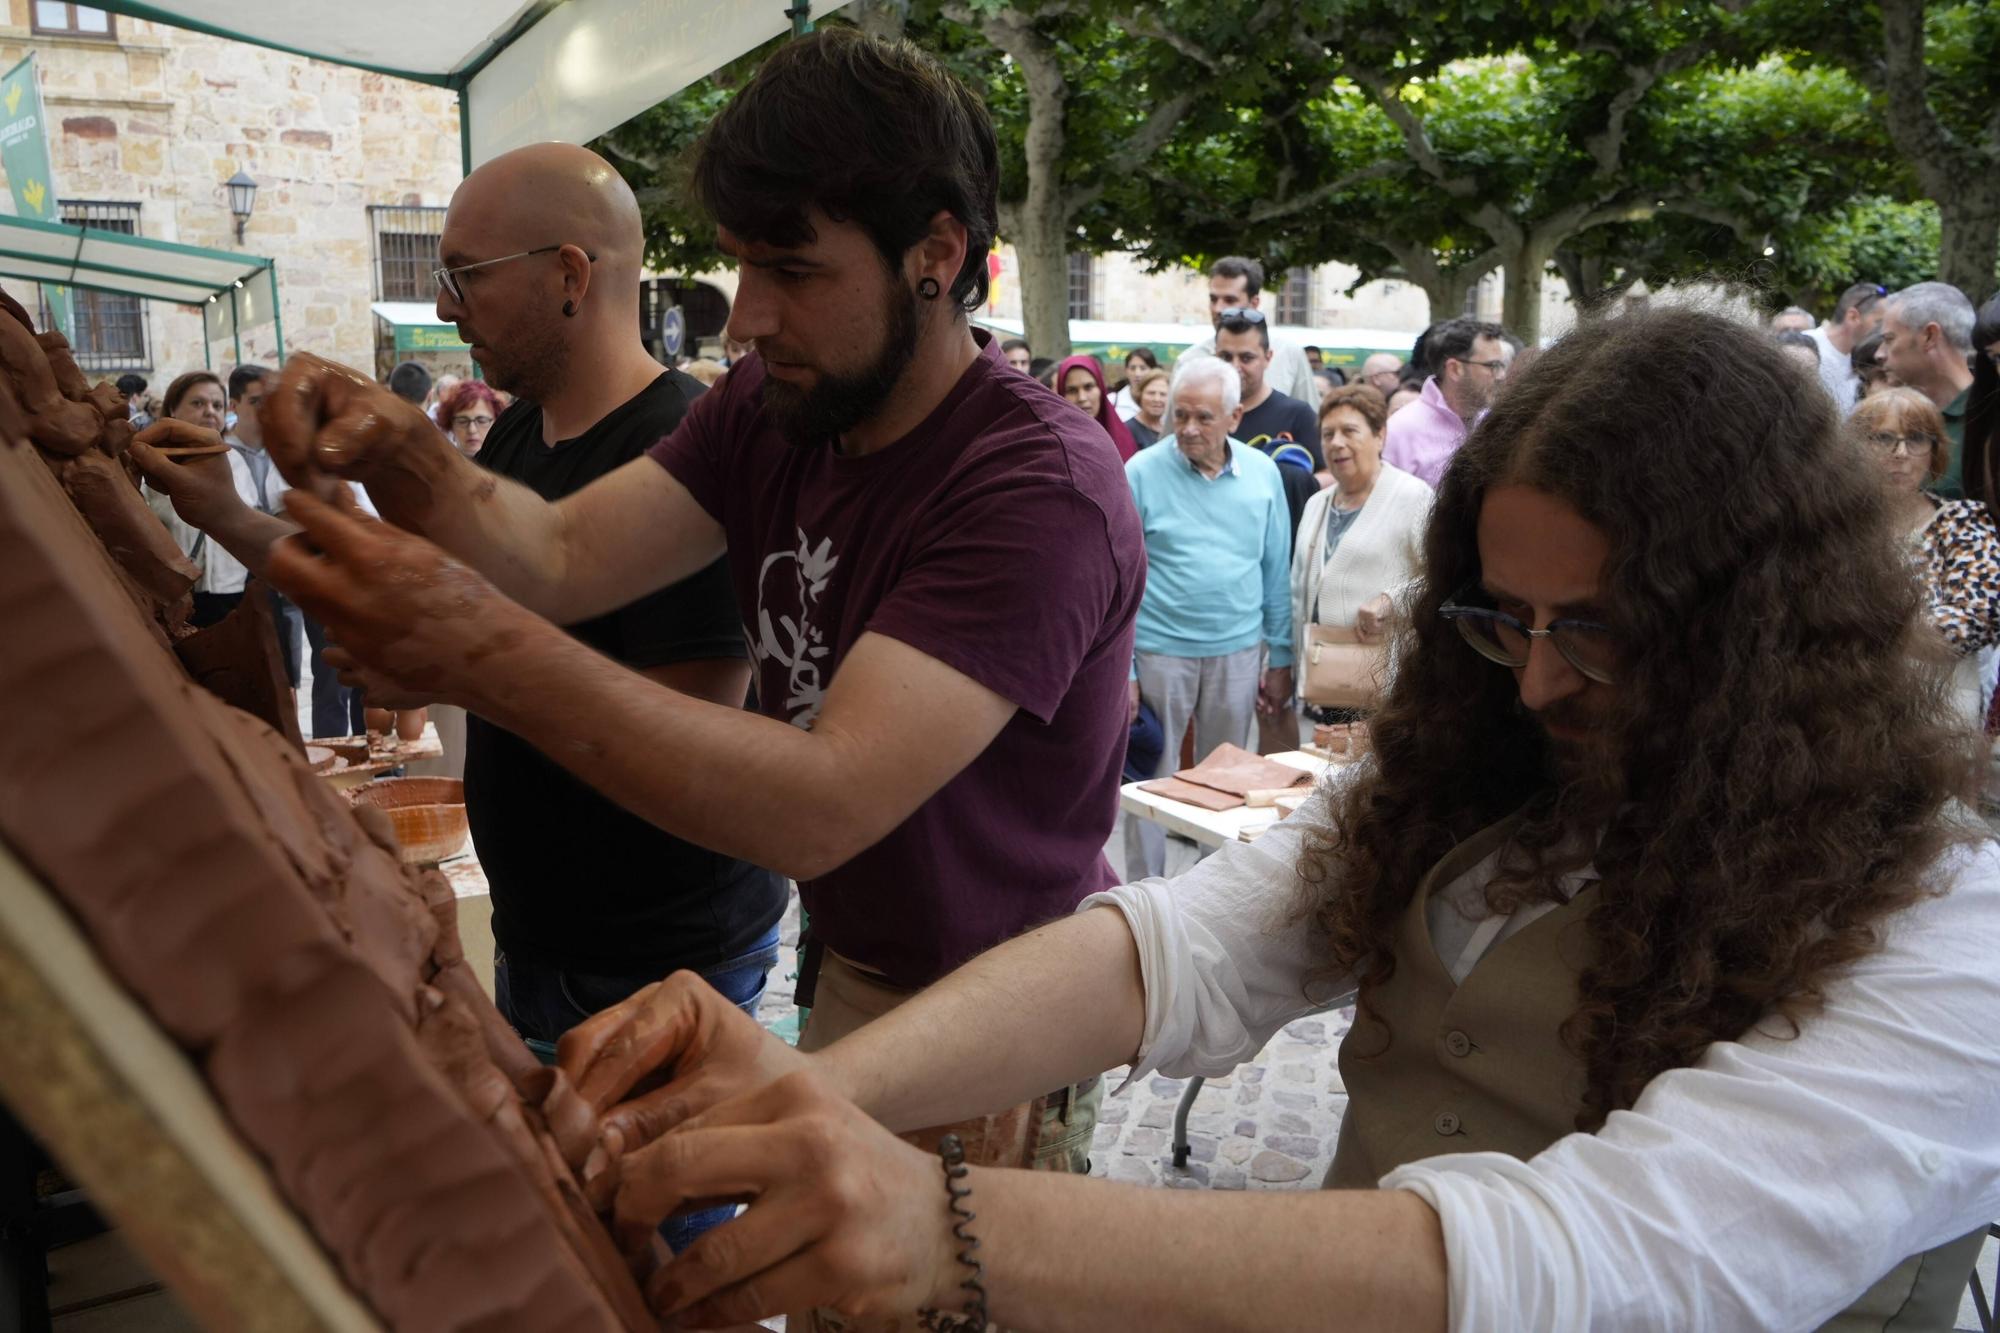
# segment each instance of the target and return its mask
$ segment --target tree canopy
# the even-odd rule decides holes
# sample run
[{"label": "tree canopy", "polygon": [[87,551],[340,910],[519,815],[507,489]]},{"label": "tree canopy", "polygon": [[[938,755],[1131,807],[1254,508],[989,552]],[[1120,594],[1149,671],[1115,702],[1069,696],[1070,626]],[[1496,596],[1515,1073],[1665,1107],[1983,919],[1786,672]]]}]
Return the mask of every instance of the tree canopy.
[{"label": "tree canopy", "polygon": [[[1832,24],[1815,0],[1745,0],[1660,6],[1637,0],[1451,0],[1422,6],[1389,0],[862,0],[850,9],[865,27],[905,34],[935,53],[988,102],[1002,152],[1001,233],[1018,251],[1027,334],[1040,352],[1067,347],[1067,254],[1123,249],[1152,267],[1248,252],[1274,268],[1334,261],[1422,286],[1437,318],[1457,312],[1480,277],[1504,270],[1505,320],[1526,337],[1539,331],[1542,274],[1559,271],[1580,303],[1683,279],[1711,278],[1764,290],[1775,303],[1822,301],[1859,276],[1893,285],[1943,273],[1978,298],[1992,288],[2000,203],[2000,5],[1889,0],[1858,5]],[[709,229],[689,208],[675,171],[681,154],[763,58],[760,50],[619,128],[598,143],[641,192],[652,263],[692,271],[718,262]]]}]

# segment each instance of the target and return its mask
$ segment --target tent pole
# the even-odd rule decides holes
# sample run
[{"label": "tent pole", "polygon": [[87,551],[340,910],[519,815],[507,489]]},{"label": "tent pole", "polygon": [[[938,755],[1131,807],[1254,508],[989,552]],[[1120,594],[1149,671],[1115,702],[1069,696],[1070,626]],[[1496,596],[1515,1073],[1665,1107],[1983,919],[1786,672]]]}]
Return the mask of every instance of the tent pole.
[{"label": "tent pole", "polygon": [[796,0],[784,10],[792,22],[792,33],[795,38],[807,35],[815,31],[811,16],[811,0]]},{"label": "tent pole", "polygon": [[468,99],[466,87],[462,86],[456,90],[460,123],[462,175],[470,175],[473,169]]},{"label": "tent pole", "polygon": [[238,367],[243,364],[239,322],[238,289],[232,287],[231,295],[232,335],[235,357],[235,363]]},{"label": "tent pole", "polygon": [[281,304],[275,272],[275,261],[268,266],[272,303],[272,310],[276,343],[276,353],[278,365],[282,367],[284,360],[284,342],[283,338]]}]

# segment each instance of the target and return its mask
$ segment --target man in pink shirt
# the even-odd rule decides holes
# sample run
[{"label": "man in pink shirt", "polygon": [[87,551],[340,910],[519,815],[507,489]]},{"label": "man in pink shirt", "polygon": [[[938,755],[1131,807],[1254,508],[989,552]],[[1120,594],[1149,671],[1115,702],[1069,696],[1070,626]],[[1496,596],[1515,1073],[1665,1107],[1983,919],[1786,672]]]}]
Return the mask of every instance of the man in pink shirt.
[{"label": "man in pink shirt", "polygon": [[1511,360],[1511,349],[1500,325],[1468,319],[1455,319],[1435,326],[1425,340],[1425,353],[1432,372],[1423,385],[1421,399],[1397,411],[1388,421],[1382,460],[1422,479],[1434,489],[1477,418],[1486,410]]}]

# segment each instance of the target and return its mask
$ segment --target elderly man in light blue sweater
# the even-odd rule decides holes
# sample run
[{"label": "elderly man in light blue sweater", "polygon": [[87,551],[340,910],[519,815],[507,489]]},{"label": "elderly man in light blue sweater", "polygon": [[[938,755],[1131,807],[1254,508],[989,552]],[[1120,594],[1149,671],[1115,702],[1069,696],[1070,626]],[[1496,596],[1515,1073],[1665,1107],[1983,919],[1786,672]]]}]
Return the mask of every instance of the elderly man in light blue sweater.
[{"label": "elderly man in light blue sweater", "polygon": [[[1224,742],[1250,746],[1259,707],[1290,707],[1293,656],[1289,580],[1291,537],[1289,511],[1277,463],[1230,437],[1241,418],[1239,376],[1214,356],[1189,356],[1177,364],[1170,387],[1168,422],[1172,438],[1138,452],[1127,464],[1127,475],[1143,525],[1148,559],[1147,583],[1137,622],[1133,708],[1142,697],[1157,713],[1166,737],[1158,772],[1162,777],[1179,767],[1181,737],[1193,720],[1197,761]],[[1164,873],[1164,836],[1157,824],[1127,819],[1125,872],[1129,880]]]}]

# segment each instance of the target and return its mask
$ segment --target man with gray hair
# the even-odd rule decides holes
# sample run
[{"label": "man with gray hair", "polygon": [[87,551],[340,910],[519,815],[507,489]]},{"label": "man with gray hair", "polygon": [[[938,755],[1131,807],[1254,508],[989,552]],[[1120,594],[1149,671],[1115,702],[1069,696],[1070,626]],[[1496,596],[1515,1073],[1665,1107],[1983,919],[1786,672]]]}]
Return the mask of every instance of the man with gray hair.
[{"label": "man with gray hair", "polygon": [[[1197,762],[1222,743],[1250,746],[1259,697],[1288,705],[1291,697],[1290,514],[1277,463],[1231,437],[1242,420],[1240,376],[1216,357],[1187,355],[1177,364],[1169,390],[1168,424],[1176,447],[1142,449],[1125,466],[1145,537],[1148,571],[1137,621],[1133,678],[1134,708],[1142,697],[1159,717],[1166,740],[1155,776],[1167,776],[1179,766],[1180,740],[1192,719]],[[1125,843],[1127,880],[1164,873],[1164,836],[1158,824],[1127,818]]]},{"label": "man with gray hair", "polygon": [[1950,466],[1932,489],[1946,498],[1960,498],[1965,420],[1973,375],[1969,363],[1975,314],[1972,302],[1956,286],[1936,281],[1918,283],[1890,295],[1884,303],[1882,342],[1878,358],[1900,382],[1926,395],[1941,410],[1951,443]]},{"label": "man with gray hair", "polygon": [[1799,306],[1789,306],[1771,317],[1770,327],[1773,334],[1781,334],[1787,332],[1805,332],[1814,326],[1814,319],[1810,312]]}]

